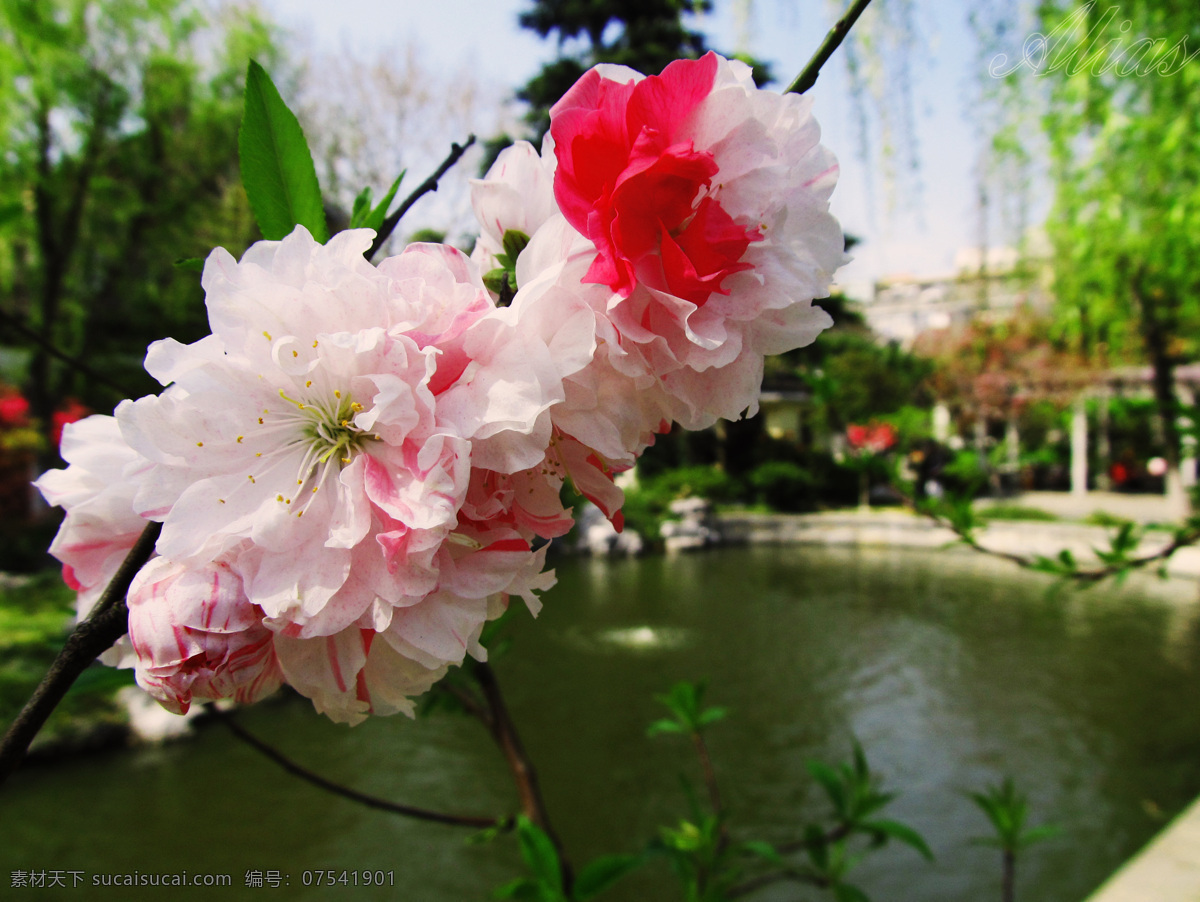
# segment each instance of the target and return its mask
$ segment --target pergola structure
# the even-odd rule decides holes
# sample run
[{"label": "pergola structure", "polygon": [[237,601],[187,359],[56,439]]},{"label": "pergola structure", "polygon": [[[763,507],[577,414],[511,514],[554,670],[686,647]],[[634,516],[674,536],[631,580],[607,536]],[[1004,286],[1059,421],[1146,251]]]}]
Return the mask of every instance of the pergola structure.
[{"label": "pergola structure", "polygon": [[[1063,374],[1061,378],[1043,378],[1019,387],[1014,394],[1043,395],[1059,393],[1071,396],[1072,414],[1070,436],[1070,491],[1077,496],[1088,493],[1089,449],[1093,433],[1088,421],[1087,408],[1088,401],[1101,400],[1095,434],[1100,459],[1107,460],[1110,455],[1108,440],[1108,399],[1114,396],[1145,393],[1151,390],[1153,372],[1150,366],[1116,368],[1097,373],[1069,375]],[[1186,492],[1197,483],[1196,439],[1185,430],[1183,436],[1179,474],[1168,474],[1167,497],[1176,499],[1179,515],[1186,513]],[[1183,406],[1194,407],[1200,385],[1200,362],[1174,368],[1175,394]],[[950,436],[950,413],[944,405],[939,404],[934,412],[935,438],[944,443]],[[1018,456],[1019,438],[1015,417],[1009,415],[1005,440],[1009,450],[1009,457],[1014,466]],[[1097,483],[1104,488],[1108,478],[1106,471],[1097,475]]]}]

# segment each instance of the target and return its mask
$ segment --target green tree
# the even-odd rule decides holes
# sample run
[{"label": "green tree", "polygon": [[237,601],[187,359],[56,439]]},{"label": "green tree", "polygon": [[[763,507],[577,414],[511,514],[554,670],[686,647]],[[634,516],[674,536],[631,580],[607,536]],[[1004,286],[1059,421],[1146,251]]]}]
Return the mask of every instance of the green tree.
[{"label": "green tree", "polygon": [[1193,264],[1200,249],[1200,23],[1194,3],[1183,0],[1126,0],[1119,7],[1069,0],[1042,3],[1040,31],[1048,37],[1044,55],[1025,60],[1007,77],[1031,79],[1035,72],[1049,83],[1049,106],[1044,122],[1051,149],[1055,204],[1047,225],[1055,250],[1055,288],[1059,326],[1075,347],[1102,363],[1147,361],[1153,369],[1153,386],[1169,464],[1168,487],[1184,512],[1187,504],[1179,477],[1180,441],[1174,375],[1179,363],[1196,357],[1200,335],[1200,270]]},{"label": "green tree", "polygon": [[[581,43],[581,48],[548,64],[518,92],[518,98],[530,104],[531,109],[526,118],[539,139],[549,129],[549,109],[586,70],[599,63],[610,63],[628,66],[648,75],[657,74],[671,62],[681,58],[698,58],[708,50],[704,35],[689,24],[695,15],[711,11],[712,0],[534,0],[532,9],[520,14],[520,24],[546,38],[555,35],[561,51],[570,40]],[[765,66],[748,61],[755,65],[755,77],[760,85],[771,79]]]},{"label": "green tree", "polygon": [[[0,160],[0,313],[5,344],[25,349],[29,357],[27,380],[32,411],[46,429],[62,398],[75,394],[96,409],[109,409],[126,385],[133,391],[153,389],[140,365],[147,343],[168,333],[185,342],[206,332],[202,296],[196,274],[173,267],[173,260],[202,256],[217,243],[238,252],[257,236],[237,175],[236,138],[246,56],[271,59],[270,28],[250,14],[219,11],[217,25],[208,27],[194,4],[181,0],[4,0],[0,10],[0,125],[7,152]],[[52,347],[84,362],[90,373],[61,362]],[[198,60],[202,47],[219,48],[203,66]]]}]

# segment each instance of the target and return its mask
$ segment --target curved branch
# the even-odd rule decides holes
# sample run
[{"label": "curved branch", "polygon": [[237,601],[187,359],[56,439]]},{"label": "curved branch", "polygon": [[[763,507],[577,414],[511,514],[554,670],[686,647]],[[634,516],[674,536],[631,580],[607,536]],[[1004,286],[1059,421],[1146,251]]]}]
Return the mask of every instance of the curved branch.
[{"label": "curved branch", "polygon": [[43,336],[20,321],[12,315],[0,310],[0,323],[25,339],[33,342],[49,355],[65,363],[95,382],[115,390],[124,397],[131,397],[133,393],[77,358],[72,356],[61,350]]},{"label": "curved branch", "polygon": [[163,524],[152,522],[147,525],[86,620],[78,624],[66,640],[64,647],[27,703],[0,741],[0,784],[18,767],[33,740],[75,680],[101,653],[111,647],[128,629],[128,610],[124,601],[132,579],[152,555]]},{"label": "curved branch", "polygon": [[[1060,572],[1059,576],[1082,583],[1096,583],[1120,573],[1143,568],[1155,563],[1164,562],[1182,548],[1196,545],[1200,540],[1200,525],[1178,531],[1171,542],[1156,552],[1136,558],[1131,558],[1094,568]],[[1047,572],[1040,559],[989,548],[983,545],[970,533],[952,520],[941,515],[935,511],[914,503],[910,497],[904,495],[904,501],[913,510],[954,533],[962,543],[978,552],[1009,561],[1023,568],[1039,572]]]},{"label": "curved branch", "polygon": [[388,240],[402,217],[424,194],[437,190],[439,180],[463,155],[475,142],[476,136],[472,133],[463,144],[452,143],[452,148],[450,153],[434,173],[422,183],[406,198],[392,215],[385,218],[372,244],[364,256],[369,261]]},{"label": "curved branch", "polygon": [[482,829],[499,827],[508,830],[514,821],[511,817],[498,818],[449,814],[392,802],[365,794],[333,782],[296,763],[243,728],[229,715],[210,702],[204,705],[206,712],[220,720],[239,739],[255,749],[289,773],[323,790],[359,803],[368,807],[420,820],[450,825]]},{"label": "curved branch", "polygon": [[827,34],[819,48],[803,69],[782,93],[792,93],[805,94],[816,82],[821,68],[842,42],[864,10],[869,4],[871,0],[856,0],[853,4]]}]

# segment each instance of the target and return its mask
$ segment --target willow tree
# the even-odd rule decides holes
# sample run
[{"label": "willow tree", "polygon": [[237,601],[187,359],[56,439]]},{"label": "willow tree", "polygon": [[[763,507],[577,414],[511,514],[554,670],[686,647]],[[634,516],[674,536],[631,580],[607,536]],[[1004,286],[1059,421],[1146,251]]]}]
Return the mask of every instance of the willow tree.
[{"label": "willow tree", "polygon": [[1055,201],[1046,226],[1054,248],[1055,289],[1059,327],[1077,348],[1101,363],[1148,361],[1169,467],[1168,488],[1183,511],[1187,504],[1179,475],[1180,439],[1174,371],[1200,351],[1200,271],[1194,263],[1200,254],[1200,23],[1193,0],[1126,0],[1119,7],[1072,0],[1056,0],[1040,6],[1041,35],[1026,42],[1024,55],[996,73],[1011,78],[1046,79],[1048,107],[1043,121],[1050,148]]}]

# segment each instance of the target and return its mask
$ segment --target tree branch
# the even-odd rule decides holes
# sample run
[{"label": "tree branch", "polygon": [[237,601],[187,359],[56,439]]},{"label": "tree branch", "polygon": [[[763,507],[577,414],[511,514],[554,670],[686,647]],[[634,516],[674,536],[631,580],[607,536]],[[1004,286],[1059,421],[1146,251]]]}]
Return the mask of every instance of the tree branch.
[{"label": "tree branch", "polygon": [[471,673],[482,690],[490,716],[489,730],[502,751],[516,783],[523,811],[530,820],[545,832],[555,846],[562,868],[564,894],[569,897],[573,878],[572,870],[561,841],[550,823],[534,766],[523,748],[501,694],[494,672],[486,662],[474,662]]},{"label": "tree branch", "polygon": [[109,648],[128,631],[128,610],[124,601],[132,579],[152,555],[163,524],[152,522],[147,525],[86,620],[78,624],[68,637],[62,650],[25,706],[9,728],[0,744],[0,784],[19,766],[33,740],[75,680],[101,653]]},{"label": "tree branch", "polygon": [[35,343],[51,356],[61,361],[95,382],[106,386],[120,393],[122,397],[131,397],[133,393],[77,358],[59,349],[45,337],[18,320],[15,316],[0,310],[0,324],[24,338]]},{"label": "tree branch", "polygon": [[371,808],[420,820],[450,825],[482,829],[498,827],[509,830],[513,821],[512,817],[498,818],[449,814],[392,802],[362,793],[331,781],[296,763],[243,728],[228,714],[211,702],[204,705],[205,711],[218,719],[239,739],[249,745],[289,773],[321,789]]},{"label": "tree branch", "polygon": [[439,180],[463,155],[475,142],[476,136],[471,134],[463,144],[452,143],[452,148],[450,153],[434,173],[416,188],[401,204],[394,213],[383,221],[374,241],[364,256],[369,262],[388,240],[402,217],[424,194],[437,190]]},{"label": "tree branch", "polygon": [[869,4],[871,0],[856,0],[827,34],[817,51],[794,80],[783,92],[805,94],[816,82],[821,68],[845,38],[859,17]]},{"label": "tree branch", "polygon": [[[1178,531],[1172,541],[1158,551],[1147,555],[1093,568],[1064,572],[1058,575],[1082,583],[1096,583],[1122,572],[1144,568],[1159,561],[1165,561],[1182,548],[1200,543],[1200,525],[1192,525]],[[1047,572],[1039,559],[989,548],[979,543],[972,534],[950,519],[927,507],[915,504],[908,496],[901,493],[906,504],[913,510],[954,533],[962,543],[978,552],[1009,561],[1023,568],[1039,572]]]},{"label": "tree branch", "polygon": [[739,898],[771,885],[785,881],[792,881],[824,888],[829,885],[826,880],[804,872],[790,869],[774,871],[748,879],[728,889],[725,893],[725,898],[730,899]]}]

